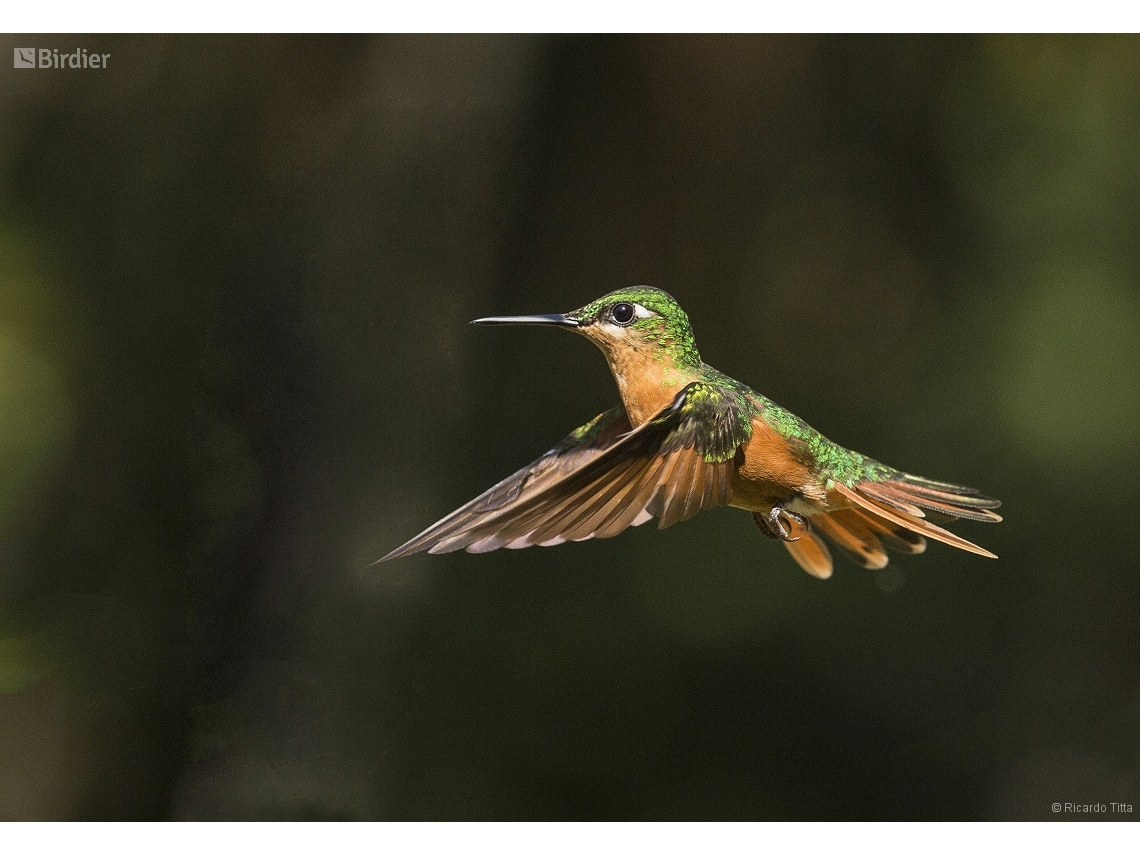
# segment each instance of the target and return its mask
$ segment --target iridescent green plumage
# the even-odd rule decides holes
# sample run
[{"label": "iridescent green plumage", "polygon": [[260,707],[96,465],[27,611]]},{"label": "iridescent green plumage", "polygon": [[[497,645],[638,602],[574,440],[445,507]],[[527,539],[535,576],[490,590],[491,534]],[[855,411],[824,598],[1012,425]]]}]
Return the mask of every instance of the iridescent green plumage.
[{"label": "iridescent green plumage", "polygon": [[810,461],[812,468],[821,481],[839,482],[849,486],[864,480],[882,480],[894,476],[898,471],[877,461],[832,442],[797,416],[762,396],[752,393],[760,403],[759,409],[761,417],[793,445],[802,446],[804,459]]},{"label": "iridescent green plumage", "polygon": [[667,292],[648,286],[638,286],[615,291],[567,315],[583,323],[594,323],[607,309],[622,301],[643,306],[653,313],[653,317],[636,320],[632,326],[640,331],[642,340],[657,346],[659,358],[671,357],[679,366],[696,369],[703,365],[696,347],[688,316]]}]

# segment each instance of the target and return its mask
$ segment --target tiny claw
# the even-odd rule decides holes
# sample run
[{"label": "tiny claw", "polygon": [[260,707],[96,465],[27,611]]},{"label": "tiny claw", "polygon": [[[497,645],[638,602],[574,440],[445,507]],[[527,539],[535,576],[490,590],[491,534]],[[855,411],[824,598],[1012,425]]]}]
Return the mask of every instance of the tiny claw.
[{"label": "tiny claw", "polygon": [[753,516],[756,523],[767,536],[786,542],[794,542],[799,540],[808,529],[808,524],[804,517],[788,510],[778,503],[766,514],[754,513]]},{"label": "tiny claw", "polygon": [[[769,513],[769,520],[781,541],[788,542],[796,542],[802,537],[802,533],[806,528],[806,523],[803,517],[786,509],[778,503]],[[793,536],[792,531],[800,532]]]}]

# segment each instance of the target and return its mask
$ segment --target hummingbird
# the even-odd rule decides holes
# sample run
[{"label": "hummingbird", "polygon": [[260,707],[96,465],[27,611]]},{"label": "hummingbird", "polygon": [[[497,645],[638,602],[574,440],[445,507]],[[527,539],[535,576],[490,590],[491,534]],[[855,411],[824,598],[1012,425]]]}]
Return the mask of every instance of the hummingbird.
[{"label": "hummingbird", "polygon": [[622,402],[574,430],[549,451],[378,560],[385,561],[419,552],[444,553],[463,549],[472,553],[611,537],[656,518],[662,530],[707,508],[726,506],[747,510],[764,535],[782,543],[803,570],[820,579],[831,577],[834,562],[824,537],[863,568],[880,569],[889,563],[885,548],[913,555],[925,551],[927,537],[991,559],[997,556],[937,524],[957,518],[999,523],[998,502],[971,488],[908,474],[833,443],[794,414],[700,360],[688,316],[669,294],[651,286],[618,289],[570,313],[479,318],[473,324],[558,326],[588,338],[604,352]]}]

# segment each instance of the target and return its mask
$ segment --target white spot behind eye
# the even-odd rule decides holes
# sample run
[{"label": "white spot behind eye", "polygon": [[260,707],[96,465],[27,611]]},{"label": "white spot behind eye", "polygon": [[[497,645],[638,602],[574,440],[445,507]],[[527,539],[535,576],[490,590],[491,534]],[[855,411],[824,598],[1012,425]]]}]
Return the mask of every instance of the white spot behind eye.
[{"label": "white spot behind eye", "polygon": [[636,318],[643,319],[651,317],[655,315],[655,313],[641,305],[634,303],[633,306]]}]

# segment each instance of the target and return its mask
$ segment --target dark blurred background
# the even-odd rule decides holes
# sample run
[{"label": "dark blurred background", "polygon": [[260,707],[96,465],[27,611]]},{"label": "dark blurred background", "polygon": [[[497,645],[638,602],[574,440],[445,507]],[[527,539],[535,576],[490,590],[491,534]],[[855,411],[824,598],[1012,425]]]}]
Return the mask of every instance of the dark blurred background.
[{"label": "dark blurred background", "polygon": [[[0,57],[0,809],[2,818],[717,819],[1051,819],[1051,802],[1140,803],[1140,765],[1140,39],[1133,37],[131,37],[7,36]],[[976,486],[1004,501],[1004,524],[957,529],[1002,556],[996,563],[940,545],[872,574],[840,559],[831,581],[810,579],[740,511],[714,510],[663,533],[648,525],[608,541],[481,555],[418,556],[374,567],[370,563],[617,401],[603,357],[581,338],[547,330],[470,328],[479,315],[571,310],[614,288],[641,282],[665,288],[689,311],[704,359],[791,409],[833,439],[909,471]],[[107,70],[12,69],[6,58],[21,45],[110,53]]]}]

